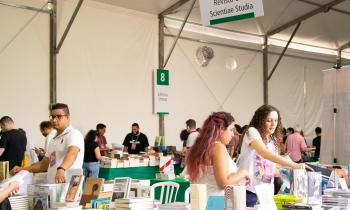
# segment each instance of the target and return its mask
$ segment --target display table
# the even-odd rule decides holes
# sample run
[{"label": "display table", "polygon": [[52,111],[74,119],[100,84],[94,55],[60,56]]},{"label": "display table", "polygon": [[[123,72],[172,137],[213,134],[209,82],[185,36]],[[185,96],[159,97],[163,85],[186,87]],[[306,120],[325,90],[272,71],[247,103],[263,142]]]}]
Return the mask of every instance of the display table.
[{"label": "display table", "polygon": [[306,162],[306,164],[312,168],[315,172],[321,172],[323,176],[328,177],[329,177],[333,169],[330,169],[332,168],[326,165],[322,164],[321,164],[317,162]]},{"label": "display table", "polygon": [[[156,173],[159,173],[159,166],[148,166],[146,167],[138,167],[118,168],[100,168],[99,174],[99,178],[103,178],[106,180],[112,180],[117,177],[130,177],[133,179],[155,179],[156,177]],[[180,167],[180,164],[174,164],[175,174],[177,175],[181,173],[183,169],[183,168]]]},{"label": "display table", "polygon": [[[184,202],[185,199],[184,198],[185,192],[188,187],[190,187],[190,182],[187,180],[179,178],[170,180],[158,179],[151,179],[150,181],[150,185],[152,185],[156,183],[161,182],[169,181],[174,182],[179,184],[179,188],[176,199],[177,202]],[[160,198],[160,188],[157,188],[155,192],[155,199],[159,200]]]}]

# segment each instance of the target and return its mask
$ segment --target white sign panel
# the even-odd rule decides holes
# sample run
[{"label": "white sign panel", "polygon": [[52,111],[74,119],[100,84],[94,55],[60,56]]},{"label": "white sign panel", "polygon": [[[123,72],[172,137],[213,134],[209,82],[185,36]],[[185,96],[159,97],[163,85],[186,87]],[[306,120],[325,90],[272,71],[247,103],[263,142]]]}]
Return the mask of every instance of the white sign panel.
[{"label": "white sign panel", "polygon": [[169,85],[169,71],[164,69],[158,69],[154,70],[154,97],[153,95],[154,103],[154,113],[157,114],[169,114],[170,110],[169,95],[170,90]]},{"label": "white sign panel", "polygon": [[203,25],[213,25],[227,22],[234,21],[262,16],[264,15],[263,6],[262,0],[200,0],[200,5],[201,17]]}]

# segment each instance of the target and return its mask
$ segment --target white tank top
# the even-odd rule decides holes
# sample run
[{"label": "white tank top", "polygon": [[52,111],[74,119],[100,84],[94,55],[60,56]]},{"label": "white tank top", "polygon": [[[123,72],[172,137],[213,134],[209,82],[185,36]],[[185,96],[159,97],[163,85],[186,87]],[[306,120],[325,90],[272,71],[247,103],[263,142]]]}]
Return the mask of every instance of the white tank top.
[{"label": "white tank top", "polygon": [[[216,183],[215,177],[214,174],[213,166],[209,166],[206,174],[201,177],[196,183],[197,184],[207,184],[207,196],[220,196],[224,195],[224,190],[218,187],[218,186]],[[225,153],[227,160],[228,164],[227,166],[228,172],[229,174],[238,172],[237,171],[237,166],[236,164],[229,155],[227,151]]]}]

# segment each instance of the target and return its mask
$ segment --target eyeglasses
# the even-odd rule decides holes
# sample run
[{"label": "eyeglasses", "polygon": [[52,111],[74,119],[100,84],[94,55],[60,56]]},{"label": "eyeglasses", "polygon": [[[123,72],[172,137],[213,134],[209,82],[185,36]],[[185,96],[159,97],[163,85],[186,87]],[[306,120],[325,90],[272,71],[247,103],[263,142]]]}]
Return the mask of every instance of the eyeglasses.
[{"label": "eyeglasses", "polygon": [[64,116],[68,116],[66,115],[50,115],[49,118],[52,122],[54,119],[60,120],[63,119]]}]

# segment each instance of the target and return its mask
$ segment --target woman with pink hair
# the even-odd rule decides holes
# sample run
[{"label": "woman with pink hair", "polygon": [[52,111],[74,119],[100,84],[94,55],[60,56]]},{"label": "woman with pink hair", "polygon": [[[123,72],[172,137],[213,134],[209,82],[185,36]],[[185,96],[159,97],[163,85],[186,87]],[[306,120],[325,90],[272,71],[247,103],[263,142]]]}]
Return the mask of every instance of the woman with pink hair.
[{"label": "woman with pink hair", "polygon": [[234,134],[235,128],[234,123],[235,125],[234,119],[230,113],[222,112],[217,112],[212,114],[206,119],[194,144],[189,151],[189,152],[186,162],[186,170],[192,183],[203,184],[207,184],[207,195],[224,195],[224,186],[238,183],[245,178],[248,185],[250,182],[250,178],[246,170],[238,170],[236,165],[231,158],[227,151],[226,146],[230,141]]}]

